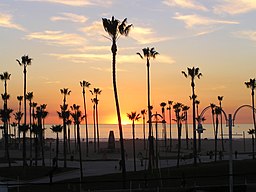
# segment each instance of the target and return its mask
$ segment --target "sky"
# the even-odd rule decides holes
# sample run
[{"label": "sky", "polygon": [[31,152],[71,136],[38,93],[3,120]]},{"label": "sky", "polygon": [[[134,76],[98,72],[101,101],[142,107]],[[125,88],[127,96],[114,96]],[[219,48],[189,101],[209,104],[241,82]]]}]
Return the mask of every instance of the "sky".
[{"label": "sky", "polygon": [[[190,80],[184,77],[180,71],[187,71],[187,67],[198,67],[203,75],[200,79],[196,79],[196,94],[200,103],[200,111],[211,103],[218,104],[217,96],[224,96],[222,106],[227,114],[233,114],[238,107],[244,104],[250,104],[251,100],[250,90],[245,87],[244,82],[255,77],[256,65],[256,29],[255,25],[256,9],[256,1],[252,0],[140,0],[129,1],[125,0],[4,0],[0,1],[0,72],[8,71],[11,75],[11,79],[8,83],[8,92],[11,96],[9,107],[17,111],[18,105],[17,96],[23,94],[23,69],[15,61],[25,54],[32,58],[32,65],[28,66],[27,81],[27,91],[34,94],[33,101],[39,104],[47,104],[48,116],[45,123],[60,123],[57,113],[64,97],[60,94],[60,89],[69,88],[71,92],[67,99],[68,105],[77,104],[83,109],[82,91],[79,82],[83,80],[90,82],[91,86],[86,92],[89,123],[92,123],[92,107],[90,89],[99,88],[103,91],[99,97],[99,123],[117,123],[112,84],[111,61],[111,42],[102,26],[102,18],[110,18],[114,16],[121,21],[126,17],[128,24],[133,24],[128,37],[120,37],[117,43],[118,47],[117,62],[117,79],[118,91],[123,123],[131,123],[125,114],[135,111],[139,112],[147,107],[146,68],[146,61],[141,59],[136,53],[147,47],[154,47],[159,54],[151,63],[151,98],[154,112],[160,113],[160,103],[169,100],[191,106],[191,102],[189,98],[191,94]],[[241,122],[252,122],[251,114],[248,109],[243,109],[239,115]],[[3,86],[0,91],[4,90]]]}]

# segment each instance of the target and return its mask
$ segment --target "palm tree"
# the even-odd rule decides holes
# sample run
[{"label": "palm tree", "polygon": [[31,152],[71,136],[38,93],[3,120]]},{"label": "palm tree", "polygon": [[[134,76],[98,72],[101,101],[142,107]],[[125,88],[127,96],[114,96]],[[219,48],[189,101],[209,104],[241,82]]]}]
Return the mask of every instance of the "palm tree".
[{"label": "palm tree", "polygon": [[22,151],[23,155],[23,167],[27,166],[26,155],[26,133],[29,129],[29,125],[25,124],[20,125],[18,128],[20,133],[21,131],[23,134],[22,133],[23,137],[22,135],[23,139],[23,151],[22,149],[23,153]]},{"label": "palm tree", "polygon": [[252,135],[252,156],[254,160],[255,158],[254,145],[254,140],[255,130],[253,129],[249,129],[248,132],[248,134]]},{"label": "palm tree", "polygon": [[70,153],[71,149],[70,136],[70,126],[72,123],[73,122],[69,119],[68,118],[66,125],[67,123],[68,129],[68,137],[67,135],[68,139],[67,137],[68,143],[68,150]]},{"label": "palm tree", "polygon": [[189,144],[188,129],[188,119],[187,121],[188,115],[187,114],[190,107],[186,106],[183,106],[182,109],[184,116],[185,125],[186,139],[186,146],[188,150],[189,148]]},{"label": "palm tree", "polygon": [[72,109],[73,113],[71,113],[71,115],[74,120],[74,122],[77,127],[77,138],[79,153],[80,170],[80,181],[82,181],[83,175],[82,161],[82,157],[80,138],[80,124],[84,116],[82,116],[82,114],[79,108],[80,108],[80,106],[75,104],[74,103],[72,107],[71,105],[71,111]]},{"label": "palm tree", "polygon": [[217,146],[218,138],[218,132],[219,118],[218,118],[220,114],[221,116],[221,108],[217,106],[215,108],[216,125],[215,132],[215,161],[217,161],[217,152],[218,148],[217,150],[218,144]]},{"label": "palm tree", "polygon": [[[21,57],[21,61],[17,59],[16,60],[20,66],[23,66],[24,80],[24,93],[23,97],[25,98],[26,97],[26,80],[27,66],[31,65],[32,58],[28,58],[30,57],[27,55],[25,55]],[[27,163],[26,160],[26,143],[23,143],[23,155],[24,155],[23,160],[23,164],[25,167]],[[26,126],[26,99],[25,99],[24,100],[24,130]],[[25,135],[25,133],[27,132],[23,131],[23,138],[27,137]]]},{"label": "palm tree", "polygon": [[69,94],[70,95],[71,92],[72,91],[67,88],[62,88],[64,89],[60,89],[60,91],[63,96],[63,109],[66,109],[65,112],[64,110],[62,114],[65,116],[62,116],[63,120],[63,147],[64,163],[64,168],[68,167],[67,166],[66,157],[67,153],[66,155],[67,152],[66,147],[67,149],[66,145],[66,141],[67,137],[66,132],[66,119],[67,121],[66,113],[65,113],[67,109],[66,104],[66,98]]},{"label": "palm tree", "polygon": [[33,92],[28,92],[26,96],[26,98],[29,102],[29,118],[30,116],[29,120],[29,124],[30,130],[29,128],[30,132],[30,166],[32,166],[32,106]]},{"label": "palm tree", "polygon": [[121,118],[120,106],[119,105],[117,88],[116,75],[116,63],[117,45],[117,41],[121,35],[128,36],[130,29],[132,25],[133,24],[127,25],[127,19],[125,19],[121,22],[118,20],[114,18],[114,16],[113,15],[112,19],[102,18],[103,25],[104,29],[108,34],[109,35],[112,42],[111,50],[112,54],[112,64],[113,82],[113,86],[115,101],[117,115],[118,123],[120,138],[121,158],[122,166],[123,183],[123,187],[125,187],[126,174],[125,157],[125,153],[123,139],[123,134]]},{"label": "palm tree", "polygon": [[80,82],[80,86],[82,87],[83,101],[84,106],[85,118],[84,118],[86,129],[86,155],[88,158],[89,148],[89,140],[88,129],[87,114],[86,99],[86,92],[85,90],[87,87],[88,89],[91,84],[88,82],[83,80],[83,81]]},{"label": "palm tree", "polygon": [[129,113],[131,114],[127,113],[127,117],[132,121],[132,127],[133,143],[133,150],[134,166],[134,171],[136,171],[136,159],[135,144],[135,121],[137,121],[141,118],[139,113],[138,115],[136,112],[133,112]]},{"label": "palm tree", "polygon": [[142,111],[141,109],[141,114],[143,118],[143,136],[144,150],[146,149],[146,145],[145,132],[145,116],[147,111],[144,109]]},{"label": "palm tree", "polygon": [[225,151],[224,146],[224,140],[223,133],[224,135],[223,128],[222,121],[223,123],[222,118],[222,104],[223,96],[218,96],[219,106],[221,110],[220,120],[221,122],[221,137],[222,147],[222,151]]},{"label": "palm tree", "polygon": [[63,128],[62,125],[52,125],[50,129],[55,133],[56,133],[56,157],[55,155],[56,161],[56,167],[58,167],[58,161],[59,147],[59,138],[58,134],[61,133]]},{"label": "palm tree", "polygon": [[[216,130],[215,115],[215,111],[216,105],[212,103],[210,105],[211,109],[212,121],[214,132],[215,144],[216,144],[217,143],[215,135],[216,135]],[[216,162],[217,154],[218,153],[216,153],[215,154],[215,160]],[[215,152],[217,152],[216,151],[216,145],[215,146]]]},{"label": "palm tree", "polygon": [[193,145],[194,161],[195,166],[197,163],[197,152],[196,135],[196,116],[195,101],[196,97],[195,90],[195,78],[201,79],[200,78],[202,75],[202,73],[200,73],[199,68],[195,67],[192,68],[187,68],[187,73],[183,71],[182,72],[182,73],[186,78],[191,77],[192,97],[191,95],[192,100],[192,104],[193,122]]},{"label": "palm tree", "polygon": [[0,74],[0,78],[4,83],[4,94],[2,95],[4,102],[4,113],[3,111],[4,118],[2,118],[4,125],[5,142],[5,153],[7,154],[5,154],[10,166],[9,150],[8,137],[8,123],[6,118],[8,106],[7,105],[8,98],[7,95],[8,95],[7,92],[7,80],[10,80],[10,76],[12,75],[7,72],[2,73],[4,74]]},{"label": "palm tree", "polygon": [[[18,123],[18,127],[21,125],[20,124],[23,114],[21,111],[21,106],[23,98],[23,96],[17,96],[17,100],[19,101],[18,113],[17,111],[15,115],[15,119],[16,119]],[[20,147],[20,132],[18,128],[18,134],[19,144],[19,149]]]},{"label": "palm tree", "polygon": [[161,102],[160,105],[161,109],[162,107],[162,111],[163,121],[164,119],[163,124],[163,130],[164,134],[162,135],[164,135],[164,139],[165,149],[167,146],[167,135],[166,128],[165,113],[165,106],[168,105],[164,102]]},{"label": "palm tree", "polygon": [[177,167],[179,167],[180,158],[181,144],[181,138],[182,126],[182,122],[185,118],[184,112],[182,115],[181,112],[181,111],[184,106],[183,104],[178,102],[173,105],[173,107],[175,114],[176,119],[175,120],[177,124],[178,132],[178,146],[177,163]]},{"label": "palm tree", "polygon": [[136,53],[142,58],[140,59],[146,59],[147,73],[147,88],[148,106],[148,113],[149,131],[149,162],[148,169],[151,170],[153,166],[152,163],[153,163],[154,155],[153,139],[151,134],[152,130],[152,122],[151,118],[152,114],[150,108],[151,104],[150,99],[150,58],[155,59],[156,55],[160,54],[153,48],[146,47],[148,48],[142,48],[143,53],[143,57],[140,53]]},{"label": "palm tree", "polygon": [[197,129],[198,133],[198,153],[202,152],[201,151],[201,137],[202,131],[201,133],[200,126],[202,125],[199,125],[200,124],[200,120],[199,117],[200,119],[199,114],[199,107],[200,101],[196,99],[195,101],[196,109],[196,118],[198,122],[198,126],[199,129]]},{"label": "palm tree", "polygon": [[170,131],[170,152],[172,149],[172,126],[171,119],[172,121],[171,114],[171,109],[173,101],[168,101],[168,105],[167,110],[169,110],[169,123],[170,129],[169,127]]},{"label": "palm tree", "polygon": [[99,100],[98,99],[98,95],[100,95],[102,91],[103,90],[101,90],[98,88],[94,88],[93,91],[91,89],[90,91],[92,95],[95,95],[94,104],[95,102],[95,120],[96,124],[97,138],[97,150],[99,153],[99,130],[98,115],[98,104]]},{"label": "palm tree", "polygon": [[251,89],[251,97],[252,109],[253,123],[255,132],[256,134],[256,126],[255,113],[255,109],[254,96],[254,94],[255,96],[254,91],[256,87],[256,79],[254,78],[255,79],[251,79],[247,82],[245,82],[246,87],[250,89]]}]

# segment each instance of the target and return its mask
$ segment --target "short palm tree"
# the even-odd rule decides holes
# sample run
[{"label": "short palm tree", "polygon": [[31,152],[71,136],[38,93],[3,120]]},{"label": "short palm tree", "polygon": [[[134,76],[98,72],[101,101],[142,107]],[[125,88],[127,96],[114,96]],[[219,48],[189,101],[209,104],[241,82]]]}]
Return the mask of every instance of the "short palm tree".
[{"label": "short palm tree", "polygon": [[50,129],[55,133],[56,133],[56,157],[55,155],[56,161],[56,167],[58,167],[58,161],[59,147],[59,138],[58,134],[61,133],[63,128],[62,125],[52,125]]},{"label": "short palm tree", "polygon": [[172,126],[171,119],[172,121],[171,114],[171,110],[173,101],[170,101],[169,99],[168,104],[167,110],[169,110],[169,133],[170,131],[169,135],[170,133],[169,139],[170,137],[170,152],[172,149]]},{"label": "short palm tree", "polygon": [[127,19],[125,19],[121,22],[118,20],[114,18],[114,15],[111,19],[103,18],[102,19],[104,29],[108,34],[109,35],[112,42],[111,50],[112,54],[112,64],[113,82],[113,86],[115,101],[117,115],[118,123],[120,138],[121,158],[122,165],[123,184],[125,188],[126,173],[125,158],[125,153],[123,139],[123,132],[122,128],[121,115],[118,97],[117,85],[116,78],[116,64],[117,44],[117,40],[118,40],[120,36],[125,35],[123,36],[128,36],[130,30],[132,26],[131,24],[127,26]]},{"label": "short palm tree", "polygon": [[89,140],[88,129],[87,114],[86,99],[86,88],[89,88],[90,84],[91,86],[90,82],[88,82],[84,80],[82,81],[80,81],[80,86],[82,87],[83,101],[84,107],[85,119],[84,117],[86,132],[86,155],[88,158],[89,150]]},{"label": "short palm tree", "polygon": [[256,79],[254,78],[255,79],[251,79],[247,82],[245,82],[246,87],[250,89],[251,89],[251,97],[252,109],[253,123],[255,132],[256,134],[256,127],[255,112],[255,104],[254,99],[255,101],[254,97],[255,93],[254,92],[256,91],[254,91],[256,87]]},{"label": "short palm tree", "polygon": [[151,105],[150,96],[150,58],[154,59],[157,57],[155,56],[159,54],[154,48],[150,48],[148,47],[142,49],[143,53],[143,56],[142,54],[138,52],[137,54],[142,58],[140,59],[146,59],[147,73],[147,88],[148,106],[148,113],[149,131],[149,163],[148,168],[150,171],[153,167],[154,151],[152,134],[152,122],[151,118],[152,114],[150,109]]},{"label": "short palm tree", "polygon": [[136,112],[133,112],[129,113],[131,114],[127,113],[127,117],[132,121],[132,127],[133,143],[133,151],[134,167],[134,171],[136,171],[136,159],[135,144],[135,121],[137,121],[141,118],[139,113],[138,115]]},{"label": "short palm tree", "polygon": [[173,119],[176,121],[178,130],[178,146],[177,163],[177,167],[179,167],[180,159],[181,143],[181,138],[182,126],[182,122],[185,118],[185,117],[184,113],[181,113],[184,106],[183,104],[178,102],[173,105],[173,107],[175,114],[176,119]]},{"label": "short palm tree", "polygon": [[198,78],[199,80],[202,75],[200,72],[199,68],[195,67],[192,68],[187,68],[187,73],[183,71],[182,70],[182,74],[187,78],[189,77],[191,78],[192,96],[191,95],[192,101],[192,112],[193,116],[192,120],[193,124],[193,149],[194,161],[194,165],[198,164],[197,163],[197,150],[196,127],[196,114],[195,101],[196,97],[195,90],[195,79]]},{"label": "short palm tree", "polygon": [[71,107],[72,112],[71,115],[77,128],[76,131],[77,129],[77,138],[79,154],[80,170],[80,181],[82,181],[83,176],[82,159],[81,143],[80,138],[80,124],[82,120],[85,117],[81,115],[83,114],[82,113],[79,108],[80,108],[80,106],[75,104],[74,103]]},{"label": "short palm tree", "polygon": [[248,131],[248,135],[249,133],[252,137],[252,158],[255,159],[255,155],[254,144],[254,140],[255,130],[253,129],[249,129]]},{"label": "short palm tree", "polygon": [[67,121],[66,113],[67,107],[64,107],[66,106],[66,99],[68,95],[70,95],[71,92],[72,91],[67,88],[62,88],[64,89],[60,89],[60,91],[63,96],[63,105],[62,105],[63,107],[64,105],[63,110],[65,109],[66,110],[62,112],[63,116],[62,115],[63,123],[63,147],[64,163],[64,168],[68,167],[67,166],[67,161],[66,163],[67,156],[66,158],[67,154],[67,143],[66,139],[67,141],[66,126],[66,119]]},{"label": "short palm tree", "polygon": [[100,95],[102,91],[103,90],[101,90],[98,88],[94,88],[93,91],[91,89],[90,91],[92,95],[95,95],[94,103],[95,105],[95,121],[96,125],[97,139],[97,150],[99,153],[99,147],[100,149],[99,143],[100,145],[99,138],[99,129],[98,114],[98,104],[99,100],[98,99],[98,95]]},{"label": "short palm tree", "polygon": [[145,116],[147,111],[144,109],[140,111],[142,112],[141,113],[143,120],[143,137],[144,151],[146,148],[146,144],[145,131]]},{"label": "short palm tree", "polygon": [[184,116],[185,126],[186,144],[187,149],[189,149],[189,144],[188,129],[188,111],[190,107],[184,105],[182,108],[182,109]]},{"label": "short palm tree", "polygon": [[221,114],[221,108],[217,106],[215,108],[215,114],[216,122],[215,120],[216,125],[215,132],[215,161],[217,161],[217,155],[218,147],[217,149],[218,145],[218,129],[219,121],[219,117]]},{"label": "short palm tree", "polygon": [[32,106],[33,92],[28,92],[26,96],[26,100],[30,101],[29,102],[29,124],[30,130],[29,128],[30,132],[29,138],[30,142],[30,166],[32,166]]},{"label": "short palm tree", "polygon": [[161,102],[160,105],[162,111],[163,123],[163,129],[164,143],[165,149],[167,146],[167,136],[166,127],[165,112],[165,106],[168,105],[164,102]]},{"label": "short palm tree", "polygon": [[221,110],[220,121],[221,128],[220,126],[221,130],[221,139],[222,147],[222,151],[225,151],[224,146],[224,135],[222,134],[224,134],[223,130],[223,126],[222,123],[223,125],[222,112],[222,104],[223,96],[218,96],[219,106]]}]

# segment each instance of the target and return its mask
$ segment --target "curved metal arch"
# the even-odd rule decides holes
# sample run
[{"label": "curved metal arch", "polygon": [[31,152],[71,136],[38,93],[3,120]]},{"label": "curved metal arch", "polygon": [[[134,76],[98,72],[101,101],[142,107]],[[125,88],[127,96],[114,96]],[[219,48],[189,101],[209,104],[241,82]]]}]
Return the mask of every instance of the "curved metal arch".
[{"label": "curved metal arch", "polygon": [[237,108],[234,113],[233,118],[233,127],[234,125],[236,114],[239,112],[237,111],[241,111],[239,110],[245,107],[247,107],[251,109],[254,109],[254,113],[256,113],[256,109],[251,106],[251,105],[246,104],[244,105],[243,105]]},{"label": "curved metal arch", "polygon": [[[203,116],[208,109],[212,107],[210,105],[206,107],[202,110],[202,111],[199,116],[199,117],[201,120]],[[221,110],[224,115],[226,122],[227,126],[228,124],[228,120],[226,112],[221,108]]]}]

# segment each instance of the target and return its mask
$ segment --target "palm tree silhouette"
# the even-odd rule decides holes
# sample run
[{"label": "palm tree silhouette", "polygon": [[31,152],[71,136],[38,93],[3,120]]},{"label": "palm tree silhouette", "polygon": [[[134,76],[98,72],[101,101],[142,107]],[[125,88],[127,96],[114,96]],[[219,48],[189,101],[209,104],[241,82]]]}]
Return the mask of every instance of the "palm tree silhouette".
[{"label": "palm tree silhouette", "polygon": [[163,130],[164,134],[162,135],[164,135],[164,139],[165,149],[167,146],[167,133],[166,128],[165,113],[165,106],[168,105],[164,102],[161,102],[160,105],[161,109],[162,107],[162,111],[163,121],[164,119],[163,124]]},{"label": "palm tree silhouette", "polygon": [[[23,96],[17,96],[17,100],[19,101],[18,112],[15,113],[15,119],[16,119],[18,123],[18,127],[19,127],[23,114],[21,111],[21,107],[23,98]],[[18,128],[18,134],[19,146],[19,150],[20,148],[20,132]]]},{"label": "palm tree silhouette", "polygon": [[193,145],[194,165],[198,164],[197,163],[197,151],[196,129],[196,116],[195,101],[196,97],[195,92],[195,78],[201,79],[200,78],[202,75],[202,73],[200,73],[199,68],[195,67],[192,68],[187,68],[187,73],[183,71],[182,70],[182,74],[187,78],[189,77],[191,78],[192,96],[191,95],[192,100],[192,104],[193,122]]},{"label": "palm tree silhouette", "polygon": [[56,133],[56,157],[55,155],[56,162],[55,166],[58,167],[58,161],[59,147],[59,138],[58,134],[61,133],[63,128],[62,125],[52,125],[50,129],[55,133]]},{"label": "palm tree silhouette", "polygon": [[169,99],[168,104],[167,110],[169,110],[169,128],[170,134],[169,132],[170,136],[170,152],[172,149],[172,126],[171,119],[172,121],[171,114],[171,109],[173,101],[170,101]]},{"label": "palm tree silhouette", "polygon": [[143,137],[144,151],[146,149],[146,145],[145,132],[145,116],[147,111],[144,109],[142,111],[141,109],[141,114],[143,118]]},{"label": "palm tree silhouette", "polygon": [[187,117],[188,119],[188,114],[187,114],[190,107],[184,105],[182,108],[182,109],[184,116],[185,126],[186,144],[187,149],[189,149],[189,144],[188,129],[188,121]]},{"label": "palm tree silhouette", "polygon": [[255,79],[251,79],[247,82],[245,82],[246,87],[250,89],[251,89],[251,97],[252,109],[253,123],[255,132],[256,134],[256,127],[255,112],[255,108],[254,95],[255,95],[254,91],[256,87],[256,79],[254,78]]},{"label": "palm tree silhouette", "polygon": [[182,126],[182,122],[185,118],[185,117],[184,113],[181,113],[184,106],[183,104],[178,102],[173,105],[173,107],[175,114],[176,119],[173,119],[176,121],[178,130],[178,146],[177,163],[177,167],[179,167],[180,158],[181,144],[181,138]]},{"label": "palm tree silhouette", "polygon": [[252,137],[252,155],[253,159],[255,159],[255,155],[254,144],[254,140],[255,130],[253,129],[249,129],[248,131],[248,135],[249,133]]},{"label": "palm tree silhouette", "polygon": [[7,118],[7,108],[8,110],[7,102],[8,98],[7,97],[8,93],[7,95],[7,80],[10,80],[10,76],[12,75],[7,72],[2,73],[4,74],[0,74],[0,78],[4,83],[4,98],[3,96],[4,104],[4,110],[3,112],[4,118],[2,118],[4,125],[5,144],[5,155],[8,161],[9,165],[10,166],[11,166],[9,154],[9,150],[8,137],[8,124],[6,116]]},{"label": "palm tree silhouette", "polygon": [[26,100],[30,101],[29,102],[29,126],[30,128],[29,127],[30,133],[29,137],[30,141],[30,166],[32,166],[32,106],[33,92],[28,92],[26,95]]},{"label": "palm tree silhouette", "polygon": [[115,101],[117,116],[118,120],[118,124],[120,136],[120,142],[122,166],[123,183],[123,187],[125,187],[126,174],[125,157],[125,153],[123,139],[123,134],[121,118],[120,106],[119,105],[117,88],[116,77],[116,64],[117,44],[117,40],[118,40],[120,36],[125,35],[123,36],[128,36],[130,30],[133,24],[127,25],[127,20],[126,18],[121,22],[113,17],[113,15],[112,19],[102,18],[103,25],[104,29],[108,34],[109,35],[112,42],[111,50],[112,54],[112,65],[113,81],[113,85]]},{"label": "palm tree silhouette", "polygon": [[89,82],[82,80],[84,81],[80,81],[80,85],[82,88],[83,100],[84,108],[85,118],[84,118],[86,129],[86,157],[88,157],[89,151],[89,140],[88,129],[87,114],[86,99],[86,92],[85,90],[87,87],[88,89],[91,84]]},{"label": "palm tree silhouette", "polygon": [[224,146],[224,140],[223,133],[224,135],[223,128],[222,121],[223,123],[222,114],[222,104],[223,96],[218,96],[219,106],[221,110],[220,120],[221,122],[220,121],[221,125],[220,123],[221,127],[220,126],[221,130],[221,139],[222,147],[222,151],[225,151]]},{"label": "palm tree silhouette", "polygon": [[98,99],[98,95],[100,95],[102,91],[103,90],[101,90],[98,88],[94,88],[93,91],[91,89],[90,91],[92,95],[95,95],[94,104],[95,102],[95,120],[96,124],[97,138],[97,150],[99,153],[99,147],[100,149],[99,143],[100,145],[99,138],[99,129],[98,114],[98,104],[99,100]]},{"label": "palm tree silhouette", "polygon": [[67,141],[66,126],[66,119],[67,121],[66,113],[67,107],[65,107],[66,105],[66,99],[68,95],[70,95],[71,92],[72,91],[67,88],[62,88],[64,89],[60,89],[60,91],[63,96],[63,110],[64,110],[62,114],[63,114],[62,119],[63,117],[63,147],[64,163],[64,168],[68,167],[67,166],[66,158],[67,152],[66,139]]},{"label": "palm tree silhouette", "polygon": [[83,176],[82,159],[81,145],[80,136],[80,124],[82,120],[84,117],[81,112],[79,108],[80,108],[80,106],[75,104],[72,105],[74,106],[70,106],[71,110],[74,112],[70,114],[74,120],[74,122],[77,127],[77,138],[79,154],[80,170],[80,181],[82,181]]},{"label": "palm tree silhouette", "polygon": [[218,131],[219,119],[219,115],[221,115],[221,108],[217,106],[215,108],[215,117],[216,119],[215,123],[216,121],[215,136],[215,161],[217,161],[217,155],[218,147],[217,149],[218,145]]},{"label": "palm tree silhouette", "polygon": [[137,121],[141,118],[139,113],[138,115],[136,112],[133,112],[129,113],[131,114],[127,113],[127,117],[132,121],[132,127],[133,143],[133,150],[134,166],[134,171],[136,171],[136,159],[135,144],[135,121]]},{"label": "palm tree silhouette", "polygon": [[[26,96],[26,80],[27,66],[31,65],[32,58],[28,58],[30,57],[27,55],[25,55],[21,57],[21,61],[17,59],[16,60],[20,66],[23,66],[24,80],[24,93],[23,95],[24,99]],[[23,143],[23,165],[25,166],[27,165],[26,158],[26,143]],[[26,100],[25,98],[24,100],[24,128],[23,130],[25,129],[26,125]],[[23,137],[24,138],[26,137],[25,133],[27,132],[23,131]],[[24,141],[26,141],[25,139]]]},{"label": "palm tree silhouette", "polygon": [[91,100],[93,104],[93,118],[94,132],[93,130],[94,134],[94,152],[96,152],[96,147],[97,149],[96,144],[97,143],[96,140],[97,136],[96,129],[96,103],[98,102],[96,98],[95,98],[91,99]]},{"label": "palm tree silhouette", "polygon": [[150,170],[153,168],[154,152],[152,133],[152,121],[151,119],[152,113],[150,109],[151,104],[150,99],[150,58],[155,59],[156,55],[160,54],[153,48],[151,48],[147,47],[142,49],[143,53],[143,57],[141,53],[137,53],[141,58],[142,59],[146,58],[147,74],[147,88],[148,106],[148,113],[149,131],[149,162],[148,169]]}]

